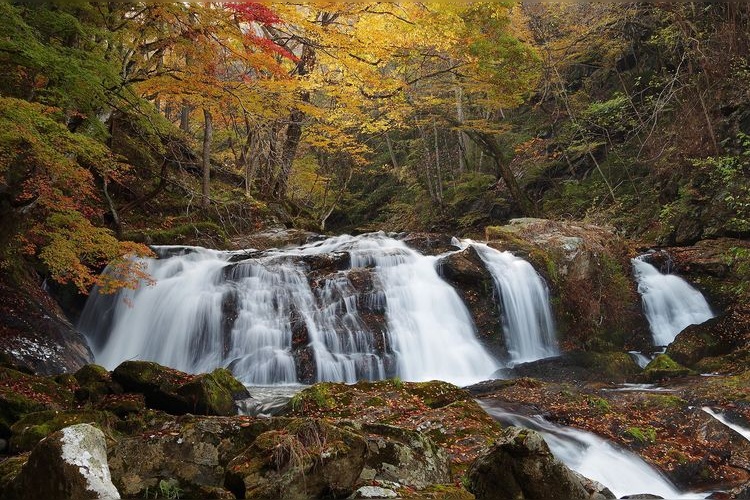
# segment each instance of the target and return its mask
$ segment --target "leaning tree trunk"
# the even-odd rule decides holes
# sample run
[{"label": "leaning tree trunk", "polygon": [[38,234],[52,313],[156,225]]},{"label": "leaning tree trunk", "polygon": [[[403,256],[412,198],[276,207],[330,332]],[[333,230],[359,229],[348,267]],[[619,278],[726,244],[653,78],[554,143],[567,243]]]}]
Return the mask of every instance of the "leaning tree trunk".
[{"label": "leaning tree trunk", "polygon": [[202,169],[203,173],[202,184],[202,206],[204,209],[208,208],[210,199],[210,162],[211,144],[213,132],[212,117],[210,111],[204,107],[204,125],[203,146]]}]

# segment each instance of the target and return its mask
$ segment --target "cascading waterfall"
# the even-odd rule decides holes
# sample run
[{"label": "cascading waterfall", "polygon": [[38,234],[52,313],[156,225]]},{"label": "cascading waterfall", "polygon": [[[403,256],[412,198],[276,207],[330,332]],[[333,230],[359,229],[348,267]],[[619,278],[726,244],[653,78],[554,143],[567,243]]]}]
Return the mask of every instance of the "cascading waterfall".
[{"label": "cascading waterfall", "polygon": [[476,250],[491,274],[502,305],[503,326],[511,365],[559,355],[553,317],[550,304],[548,289],[543,279],[528,262],[506,251],[502,252],[480,243],[469,242]]},{"label": "cascading waterfall", "polygon": [[672,274],[662,274],[653,266],[639,257],[632,260],[633,269],[638,285],[638,290],[642,298],[644,311],[650,326],[655,346],[666,346],[674,340],[678,333],[690,325],[703,323],[714,316],[707,302],[701,293],[680,277]]},{"label": "cascading waterfall", "polygon": [[529,417],[509,412],[493,403],[481,402],[482,407],[495,419],[505,424],[532,429],[540,433],[547,443],[553,455],[575,471],[606,486],[618,498],[628,495],[642,494],[646,493],[670,499],[688,499],[705,498],[709,493],[681,492],[665,477],[635,454],[620,448],[594,434],[569,427],[556,425],[538,416]]},{"label": "cascading waterfall", "polygon": [[[314,361],[314,380],[351,382],[395,376],[414,381],[441,379],[464,385],[488,378],[499,366],[475,338],[471,317],[455,291],[440,278],[435,268],[436,257],[423,256],[397,240],[378,234],[357,237],[343,236],[292,249],[257,252],[244,259],[236,252],[221,252],[197,248],[157,247],[161,259],[144,259],[144,263],[155,284],[106,296],[93,289],[78,326],[88,336],[97,362],[111,368],[128,359],[152,360],[188,372],[208,371],[219,366],[229,366],[238,378],[250,384],[288,384],[300,381],[301,359],[310,352]],[[304,261],[309,256],[331,256],[348,254],[351,265],[311,284]],[[362,318],[362,309],[385,312],[385,331],[372,331]],[[364,293],[352,284],[350,273],[367,268],[372,274],[372,290]]]}]

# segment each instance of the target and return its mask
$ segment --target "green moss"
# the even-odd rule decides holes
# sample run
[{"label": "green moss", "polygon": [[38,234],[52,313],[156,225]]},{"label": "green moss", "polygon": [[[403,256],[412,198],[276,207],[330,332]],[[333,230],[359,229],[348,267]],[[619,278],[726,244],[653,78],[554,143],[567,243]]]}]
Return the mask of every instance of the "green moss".
[{"label": "green moss", "polygon": [[328,383],[319,383],[307,388],[294,396],[290,401],[290,405],[293,410],[305,412],[321,409],[332,408],[335,402],[331,396],[332,388],[332,384]]},{"label": "green moss", "polygon": [[655,382],[662,379],[677,377],[695,374],[693,371],[679,364],[673,360],[666,354],[659,354],[646,366],[641,376],[645,382]]},{"label": "green moss", "polygon": [[109,412],[92,410],[75,411],[77,410],[60,411],[48,410],[27,414],[11,427],[12,434],[10,442],[10,448],[14,453],[26,451],[30,451],[36,444],[50,434],[68,426],[81,423],[95,423],[106,432],[113,426],[117,418]]},{"label": "green moss", "polygon": [[607,413],[611,410],[611,406],[609,402],[605,399],[599,397],[591,396],[586,396],[586,400],[589,407],[594,409],[597,413],[603,414]]},{"label": "green moss", "polygon": [[636,426],[627,428],[623,434],[626,438],[630,438],[639,444],[652,444],[656,442],[656,430],[652,427],[634,427]]},{"label": "green moss", "polygon": [[247,389],[240,381],[235,378],[231,371],[224,368],[218,368],[211,373],[212,378],[220,385],[230,392],[235,400],[236,399],[249,397]]}]

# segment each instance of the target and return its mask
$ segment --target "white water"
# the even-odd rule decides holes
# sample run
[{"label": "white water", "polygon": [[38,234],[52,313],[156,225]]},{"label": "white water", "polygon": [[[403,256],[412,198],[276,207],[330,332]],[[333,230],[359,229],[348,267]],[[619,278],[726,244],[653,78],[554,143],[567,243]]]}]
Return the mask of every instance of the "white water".
[{"label": "white water", "polygon": [[[471,316],[455,291],[435,271],[435,257],[422,256],[399,241],[377,234],[359,237],[343,236],[296,248],[264,252],[235,264],[228,262],[235,253],[193,248],[175,252],[175,247],[162,247],[157,250],[172,255],[161,259],[144,259],[148,272],[157,283],[107,297],[93,290],[78,325],[90,340],[96,361],[110,369],[127,359],[151,360],[188,372],[207,371],[219,366],[230,366],[237,377],[250,384],[291,384],[298,381],[293,347],[294,331],[307,331],[306,341],[314,356],[317,380],[353,382],[360,379],[381,379],[389,375],[412,381],[439,379],[463,385],[487,379],[500,365],[476,340]],[[367,296],[357,292],[349,279],[349,270],[341,271],[313,288],[307,278],[300,257],[328,254],[337,255],[348,251],[352,269],[374,267],[374,291]],[[359,315],[363,305],[385,311],[386,332],[372,332]],[[376,348],[378,334],[382,343],[386,347]],[[395,367],[386,374],[389,360]]]},{"label": "white water", "polygon": [[483,402],[482,407],[497,420],[503,423],[535,430],[543,436],[553,454],[570,468],[590,479],[597,481],[607,487],[618,498],[627,495],[647,493],[670,499],[688,499],[705,498],[708,493],[681,492],[666,478],[661,473],[634,454],[618,447],[592,433],[572,428],[555,425],[538,416],[532,418],[511,413]]},{"label": "white water", "polygon": [[710,415],[726,426],[742,436],[746,440],[750,441],[750,429],[743,427],[728,420],[726,418],[723,414],[716,412],[710,407],[703,407],[702,410]]},{"label": "white water", "polygon": [[642,298],[644,311],[649,323],[655,346],[665,346],[671,343],[678,334],[689,325],[703,323],[714,316],[707,302],[701,293],[684,280],[676,275],[660,273],[655,267],[639,258],[634,258],[632,262],[634,273],[638,283],[638,290]]},{"label": "white water", "polygon": [[549,293],[545,282],[528,262],[508,252],[502,252],[480,243],[471,242],[493,277],[496,293],[500,296],[502,305],[503,327],[511,365],[527,362],[558,355],[559,353],[556,339],[554,321],[549,299]]}]

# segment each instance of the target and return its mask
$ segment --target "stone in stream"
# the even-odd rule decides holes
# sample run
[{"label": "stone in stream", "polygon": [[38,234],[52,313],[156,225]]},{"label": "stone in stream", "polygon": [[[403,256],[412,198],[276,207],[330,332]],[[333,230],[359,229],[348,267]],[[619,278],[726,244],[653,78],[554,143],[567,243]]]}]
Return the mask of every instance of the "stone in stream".
[{"label": "stone in stream", "polygon": [[477,500],[514,500],[518,499],[531,500],[545,500],[553,498],[564,498],[568,500],[601,499],[616,498],[609,490],[598,485],[591,491],[593,483],[574,472],[553,456],[541,435],[535,431],[516,427],[505,428],[502,436],[488,452],[477,459],[471,466],[468,473],[468,490],[475,495]]}]

